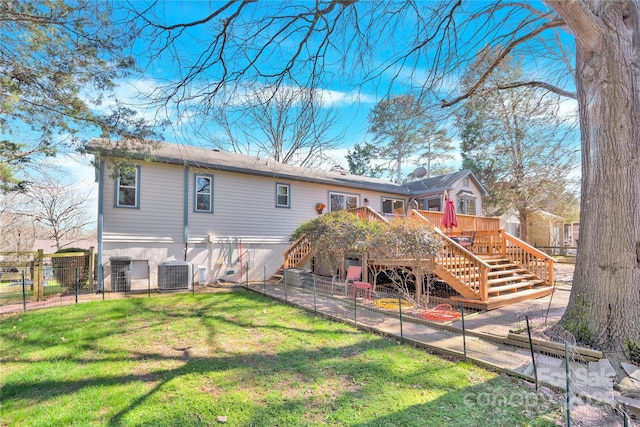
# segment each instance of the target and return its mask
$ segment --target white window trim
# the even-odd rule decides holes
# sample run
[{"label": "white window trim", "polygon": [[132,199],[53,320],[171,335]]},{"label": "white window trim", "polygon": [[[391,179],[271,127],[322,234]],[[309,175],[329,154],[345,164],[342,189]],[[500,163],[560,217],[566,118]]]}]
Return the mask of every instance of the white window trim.
[{"label": "white window trim", "polygon": [[[194,202],[193,206],[194,212],[199,213],[213,213],[214,201],[214,176],[209,174],[200,174],[196,173],[194,176]],[[198,192],[198,179],[201,178],[210,179],[209,196],[209,209],[198,209],[198,194],[205,194]]]},{"label": "white window trim", "polygon": [[135,188],[135,193],[134,204],[130,205],[120,204],[120,188],[134,188],[133,186],[121,186],[120,181],[120,174],[115,178],[114,191],[114,207],[118,208],[133,209],[140,209],[140,165],[136,165],[134,169]]},{"label": "white window trim", "polygon": [[[275,207],[278,208],[290,208],[291,206],[291,184],[284,183],[280,183],[276,182],[275,192],[276,190],[275,199]],[[279,190],[282,186],[283,187],[287,188],[287,203],[285,204],[280,204],[278,200],[279,196]]]},{"label": "white window trim", "polygon": [[[393,205],[395,205],[395,202],[401,202],[403,211],[405,210],[405,200],[400,198],[386,197],[381,197],[381,209],[383,214],[388,215],[394,215],[395,213],[395,208],[393,208]],[[384,209],[384,202],[388,200],[394,202],[392,205],[392,212],[385,212]]]},{"label": "white window trim", "polygon": [[[356,207],[360,207],[361,206],[360,201],[360,194],[354,193],[349,193],[334,191],[330,191],[328,194],[328,199],[329,203],[328,208],[328,212],[332,212],[333,210],[332,211],[331,199],[332,195],[336,195],[355,198],[356,200]],[[338,210],[347,210],[346,206],[341,209]]]}]

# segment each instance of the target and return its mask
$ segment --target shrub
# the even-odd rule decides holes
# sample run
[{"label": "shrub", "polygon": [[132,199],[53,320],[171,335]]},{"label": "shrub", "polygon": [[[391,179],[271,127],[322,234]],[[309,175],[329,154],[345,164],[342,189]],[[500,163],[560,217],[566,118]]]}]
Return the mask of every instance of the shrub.
[{"label": "shrub", "polygon": [[52,257],[52,264],[54,277],[63,288],[69,291],[75,290],[76,268],[78,272],[78,279],[79,287],[81,287],[87,282],[89,274],[89,251],[84,249],[74,248],[65,248],[56,252],[56,254],[71,253],[82,253],[82,255],[74,256]]}]

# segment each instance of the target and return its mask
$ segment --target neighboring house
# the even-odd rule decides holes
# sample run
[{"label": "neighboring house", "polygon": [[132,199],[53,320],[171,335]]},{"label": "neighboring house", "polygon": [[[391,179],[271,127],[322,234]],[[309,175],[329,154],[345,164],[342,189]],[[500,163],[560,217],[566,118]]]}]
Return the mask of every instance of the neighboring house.
[{"label": "neighboring house", "polygon": [[[558,248],[548,253],[557,254],[561,252],[560,248],[566,246],[567,234],[567,226],[564,222],[564,218],[545,211],[539,210],[529,215],[528,222],[528,236],[527,243],[535,247],[550,248]],[[520,238],[520,221],[519,216],[516,210],[511,209],[501,216],[501,227],[508,233],[516,237]]]},{"label": "neighboring house", "polygon": [[577,247],[580,233],[580,222],[575,222],[573,223],[568,223],[564,225],[564,242],[566,247],[575,248]]},{"label": "neighboring house", "polygon": [[95,154],[99,171],[98,253],[105,272],[104,283],[109,288],[109,260],[125,256],[131,258],[131,280],[143,283],[157,283],[158,266],[168,261],[185,261],[199,267],[200,280],[210,281],[219,278],[232,281],[244,281],[248,270],[249,280],[260,280],[269,276],[282,265],[284,251],[290,246],[289,237],[299,225],[318,216],[316,205],[326,204],[325,212],[367,205],[382,214],[392,216],[397,209],[405,210],[412,198],[417,198],[425,209],[442,209],[444,191],[456,198],[460,213],[482,215],[481,196],[487,192],[471,171],[464,171],[401,185],[375,178],[353,175],[342,169],[326,171],[282,164],[271,159],[176,144],[158,143],[149,153],[141,154],[132,170],[120,174],[112,161],[114,141],[95,139],[87,147],[88,152]]},{"label": "neighboring house", "polygon": [[536,247],[544,247],[557,248],[548,253],[556,254],[560,252],[559,248],[564,245],[564,218],[554,214],[540,210],[531,214],[528,220],[529,224],[529,239],[528,243]]},{"label": "neighboring house", "polygon": [[[94,240],[80,239],[82,240],[61,240],[60,245],[62,249],[71,248],[75,248],[80,249],[87,250],[93,247],[97,250],[97,242]],[[36,252],[39,250],[43,250],[44,254],[52,254],[58,251],[55,239],[36,239],[32,247],[32,251]]]},{"label": "neighboring house", "polygon": [[520,238],[520,221],[518,212],[515,209],[511,208],[501,216],[500,219],[501,228],[511,235],[515,237]]},{"label": "neighboring house", "polygon": [[409,183],[403,185],[412,192],[412,196],[418,203],[419,209],[433,211],[443,211],[444,207],[444,196],[445,192],[456,201],[456,213],[461,214],[477,216],[482,216],[482,197],[490,195],[484,186],[480,183],[475,175],[469,169],[445,175],[427,178]]}]

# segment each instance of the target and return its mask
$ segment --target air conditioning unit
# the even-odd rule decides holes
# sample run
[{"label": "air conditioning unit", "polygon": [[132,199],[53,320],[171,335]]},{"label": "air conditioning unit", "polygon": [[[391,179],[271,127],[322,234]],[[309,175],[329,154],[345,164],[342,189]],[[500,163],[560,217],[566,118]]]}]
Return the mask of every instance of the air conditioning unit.
[{"label": "air conditioning unit", "polygon": [[189,262],[175,261],[166,261],[159,265],[158,280],[158,285],[159,291],[173,291],[191,289],[192,285],[192,266]]}]

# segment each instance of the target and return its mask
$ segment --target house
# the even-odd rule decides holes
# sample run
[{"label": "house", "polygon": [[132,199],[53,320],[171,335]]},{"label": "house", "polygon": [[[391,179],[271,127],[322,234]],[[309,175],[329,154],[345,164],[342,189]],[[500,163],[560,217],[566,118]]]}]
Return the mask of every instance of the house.
[{"label": "house", "polygon": [[[60,247],[64,249],[65,248],[75,248],[84,250],[88,250],[92,247],[96,247],[98,243],[94,240],[86,239],[82,239],[74,240],[66,239],[60,241]],[[35,239],[31,251],[34,252],[41,250],[46,254],[52,254],[58,251],[55,239]]]},{"label": "house", "polygon": [[546,248],[552,254],[560,254],[560,249],[564,244],[564,218],[546,211],[538,210],[529,216],[528,222],[529,228],[529,243],[536,247]]},{"label": "house", "polygon": [[444,207],[444,194],[446,193],[456,201],[456,210],[458,214],[477,216],[482,216],[482,197],[489,195],[487,190],[478,180],[471,170],[464,170],[445,175],[427,178],[420,180],[404,184],[404,186],[411,192],[412,196],[418,203],[418,208],[427,211],[443,211]]},{"label": "house", "polygon": [[339,168],[327,171],[282,164],[271,159],[157,141],[148,151],[141,151],[135,155],[135,167],[119,172],[116,161],[121,155],[117,141],[96,138],[87,145],[87,152],[95,154],[99,187],[98,238],[99,263],[104,266],[104,282],[106,289],[113,285],[121,262],[130,263],[131,288],[146,287],[150,283],[158,283],[160,267],[171,262],[185,262],[198,267],[198,281],[206,282],[222,278],[230,281],[261,280],[269,276],[282,265],[284,251],[290,246],[289,237],[299,225],[318,216],[317,204],[325,204],[325,212],[356,207],[367,206],[385,216],[392,216],[397,209],[405,210],[413,198],[430,210],[442,209],[445,192],[456,199],[460,212],[478,215],[482,213],[481,196],[487,192],[470,170],[400,185],[376,178],[353,175]]}]

